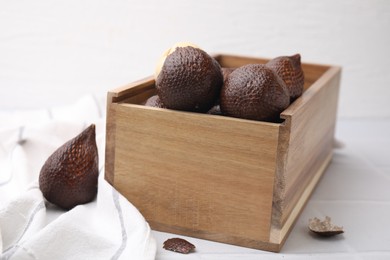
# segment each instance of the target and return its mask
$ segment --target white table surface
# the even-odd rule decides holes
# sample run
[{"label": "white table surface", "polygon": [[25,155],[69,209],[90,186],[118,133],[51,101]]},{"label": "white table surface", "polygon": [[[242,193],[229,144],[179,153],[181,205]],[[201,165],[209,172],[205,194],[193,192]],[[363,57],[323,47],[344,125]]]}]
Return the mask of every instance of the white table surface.
[{"label": "white table surface", "polygon": [[[264,251],[251,249],[166,233],[154,231],[158,246],[156,260],[173,259],[282,259],[390,259],[390,229],[389,225],[390,215],[390,119],[383,120],[365,119],[340,119],[337,123],[336,138],[343,143],[344,147],[335,150],[333,159],[294,227],[280,253],[272,253]],[[345,233],[335,237],[324,239],[319,238],[311,234],[307,227],[309,219],[315,217],[324,218],[327,214],[335,224],[344,227]],[[165,240],[174,237],[182,237],[196,245],[196,252],[187,255],[183,255],[162,249],[162,245]]]}]

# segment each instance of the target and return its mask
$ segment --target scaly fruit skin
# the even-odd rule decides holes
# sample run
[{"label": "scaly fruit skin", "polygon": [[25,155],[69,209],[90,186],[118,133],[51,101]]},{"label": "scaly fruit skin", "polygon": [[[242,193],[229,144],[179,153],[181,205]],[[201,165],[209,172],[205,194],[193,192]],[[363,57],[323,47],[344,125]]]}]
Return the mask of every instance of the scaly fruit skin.
[{"label": "scaly fruit skin", "polygon": [[284,82],[277,76],[273,70],[261,64],[249,64],[236,69],[228,76],[223,87],[221,92],[220,103],[221,110],[224,115],[240,118],[262,121],[278,121],[280,114],[289,104],[289,94]]},{"label": "scaly fruit skin", "polygon": [[39,181],[40,188],[45,198],[50,202],[64,209],[68,210],[78,205],[87,203],[91,201],[96,197],[99,171],[98,168],[98,153],[95,136],[95,125],[91,125],[80,134],[67,142],[56,150],[45,162],[40,172]]},{"label": "scaly fruit skin", "polygon": [[228,76],[236,69],[234,68],[230,68],[222,67],[221,70],[223,77],[224,82],[226,81]]},{"label": "scaly fruit skin", "polygon": [[265,65],[273,70],[274,70],[277,75],[282,78],[286,85],[290,95],[290,100],[293,101],[302,95],[304,86],[304,73],[301,66],[301,58],[300,54],[296,54],[292,56],[282,56],[272,59]]},{"label": "scaly fruit skin", "polygon": [[184,254],[188,254],[189,253],[195,249],[195,245],[194,245],[186,240],[181,238],[173,238],[166,240],[163,244],[163,248],[167,250]]},{"label": "scaly fruit skin", "polygon": [[156,81],[156,85],[157,93],[163,103],[167,108],[186,111],[205,112],[209,110],[213,105],[218,96],[223,83],[223,79],[220,66],[216,61],[203,50],[189,46],[185,47],[177,47],[174,52],[168,55],[165,60],[161,70],[158,75]]}]

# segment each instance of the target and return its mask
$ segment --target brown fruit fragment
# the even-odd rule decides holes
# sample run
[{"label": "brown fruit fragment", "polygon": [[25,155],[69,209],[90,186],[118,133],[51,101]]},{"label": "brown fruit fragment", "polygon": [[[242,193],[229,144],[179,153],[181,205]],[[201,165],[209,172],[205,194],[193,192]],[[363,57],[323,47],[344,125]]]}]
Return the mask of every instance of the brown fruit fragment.
[{"label": "brown fruit fragment", "polygon": [[317,218],[311,219],[309,221],[309,230],[321,236],[328,237],[344,233],[343,228],[343,227],[336,226],[331,223],[331,218],[328,216],[326,216],[324,221],[321,221],[321,220]]},{"label": "brown fruit fragment", "polygon": [[95,136],[95,125],[93,124],[80,134],[67,142],[57,149],[45,162],[40,172],[39,181],[40,188],[45,198],[50,202],[64,209],[70,209],[78,205],[90,202],[94,199],[97,193],[98,173],[98,153]]},{"label": "brown fruit fragment", "polygon": [[289,103],[289,94],[284,82],[269,68],[260,64],[249,64],[236,69],[229,75],[221,91],[220,102],[221,110],[224,115],[240,118],[264,121],[278,121],[282,111],[288,107]]},{"label": "brown fruit fragment", "polygon": [[186,111],[203,112],[207,112],[214,104],[218,96],[223,83],[222,73],[218,62],[201,49],[188,46],[186,47],[178,47],[165,58],[163,65],[156,78],[156,87],[158,95],[167,108]]},{"label": "brown fruit fragment", "polygon": [[303,91],[304,83],[304,73],[301,66],[301,58],[300,54],[296,54],[292,56],[282,56],[272,59],[265,65],[275,71],[278,76],[282,78],[286,85],[290,95],[290,100],[293,101],[297,98],[302,95]]},{"label": "brown fruit fragment", "polygon": [[154,95],[152,96],[146,100],[145,105],[146,106],[161,108],[165,108],[165,106],[162,102],[158,95]]},{"label": "brown fruit fragment", "polygon": [[187,254],[195,249],[195,246],[186,240],[185,239],[177,238],[173,238],[166,240],[163,244],[163,248],[167,250],[184,254]]},{"label": "brown fruit fragment", "polygon": [[222,115],[222,110],[221,112],[220,105],[218,104],[214,105],[207,113],[207,114],[216,115]]}]

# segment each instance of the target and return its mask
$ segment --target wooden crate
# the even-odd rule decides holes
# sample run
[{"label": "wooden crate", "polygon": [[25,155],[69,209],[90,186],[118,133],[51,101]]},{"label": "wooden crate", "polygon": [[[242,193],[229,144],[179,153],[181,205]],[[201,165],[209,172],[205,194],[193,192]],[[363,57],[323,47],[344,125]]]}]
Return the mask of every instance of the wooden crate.
[{"label": "wooden crate", "polygon": [[[302,96],[281,113],[282,123],[261,122],[221,116],[146,107],[140,104],[156,92],[154,79],[150,77],[108,92],[106,142],[106,160],[105,179],[138,208],[154,230],[163,231],[247,247],[279,252],[281,248],[311,193],[331,160],[341,71],[340,67],[303,63],[305,77],[305,90]],[[237,67],[251,63],[266,63],[266,59],[225,55],[215,55],[222,67]]]}]

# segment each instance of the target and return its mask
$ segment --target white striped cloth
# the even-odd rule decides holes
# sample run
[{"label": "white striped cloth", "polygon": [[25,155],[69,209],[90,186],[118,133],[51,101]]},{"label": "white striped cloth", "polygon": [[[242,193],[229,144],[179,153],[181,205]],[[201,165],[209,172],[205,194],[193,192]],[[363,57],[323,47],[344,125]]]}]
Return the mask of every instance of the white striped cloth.
[{"label": "white striped cloth", "polygon": [[[156,252],[156,243],[148,224],[136,208],[104,180],[104,167],[105,99],[90,95],[81,99],[76,103],[68,106],[29,111],[0,111],[0,259],[27,259],[31,260],[56,259],[154,259]],[[39,189],[37,181],[41,167],[50,154],[61,145],[78,134],[92,123],[96,124],[97,140],[100,168],[98,195],[93,202],[78,206],[68,211],[62,210],[46,202]]]}]

